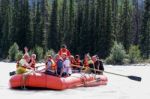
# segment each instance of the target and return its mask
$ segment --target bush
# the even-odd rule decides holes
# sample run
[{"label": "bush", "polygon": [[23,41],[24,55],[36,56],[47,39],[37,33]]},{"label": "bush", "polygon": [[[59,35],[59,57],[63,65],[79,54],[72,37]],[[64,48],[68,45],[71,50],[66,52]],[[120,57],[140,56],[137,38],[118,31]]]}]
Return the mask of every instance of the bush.
[{"label": "bush", "polygon": [[45,55],[45,60],[47,56],[48,55],[52,55],[50,56],[55,57],[56,53],[53,49],[51,49],[47,51]]},{"label": "bush", "polygon": [[140,59],[141,58],[140,53],[139,46],[132,45],[129,49],[129,57],[130,63],[137,63]]},{"label": "bush", "polygon": [[8,54],[9,52],[8,58],[9,56],[10,61],[15,61],[16,55],[19,51],[19,47],[18,47],[17,43],[14,43],[9,49]]},{"label": "bush", "polygon": [[111,50],[110,56],[106,59],[106,63],[111,64],[123,64],[123,61],[126,57],[126,53],[124,49],[122,44],[120,42],[119,45],[116,41],[114,44],[114,45]]},{"label": "bush", "polygon": [[43,48],[38,46],[37,45],[34,49],[34,53],[36,54],[37,58],[38,61],[42,59],[43,57]]},{"label": "bush", "polygon": [[16,54],[15,58],[17,61],[21,60],[23,56],[23,52],[21,51],[20,51]]}]

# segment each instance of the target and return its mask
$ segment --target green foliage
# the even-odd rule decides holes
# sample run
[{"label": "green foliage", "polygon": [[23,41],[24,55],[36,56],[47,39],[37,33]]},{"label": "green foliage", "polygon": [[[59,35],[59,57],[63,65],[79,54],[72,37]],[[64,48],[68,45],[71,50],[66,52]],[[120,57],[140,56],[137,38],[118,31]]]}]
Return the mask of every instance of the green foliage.
[{"label": "green foliage", "polygon": [[16,61],[20,61],[18,60],[22,59],[23,56],[23,52],[21,51],[19,51],[15,56]]},{"label": "green foliage", "polygon": [[[42,53],[37,51],[37,45],[43,48],[44,54],[49,49],[53,49],[56,51],[58,51],[61,44],[64,43],[67,45],[72,54],[79,54],[82,56],[86,53],[90,53],[91,55],[98,54],[102,58],[106,58],[110,53],[113,41],[121,42],[128,53],[130,45],[135,44],[140,46],[141,53],[144,58],[149,58],[150,54],[149,50],[150,48],[150,26],[149,28],[150,22],[150,18],[149,7],[150,2],[149,0],[145,0],[145,5],[144,10],[141,8],[139,8],[138,0],[133,0],[135,1],[129,0],[29,0],[0,0],[0,58],[6,58],[10,46],[15,42],[19,45],[20,49],[23,50],[24,46],[28,46],[31,49],[36,49],[36,53]],[[123,55],[117,56],[111,54],[108,60],[115,64],[114,60],[121,63],[122,59],[118,60],[115,58]],[[128,63],[128,59],[123,59],[123,62]],[[38,57],[43,55],[37,55]]]},{"label": "green foliage", "polygon": [[150,3],[150,0],[145,0],[145,5],[143,17],[142,24],[142,28],[141,32],[142,32],[140,36],[140,47],[142,55],[143,58],[147,58],[147,60],[150,56],[150,5],[149,7]]},{"label": "green foliage", "polygon": [[123,64],[123,61],[126,57],[126,53],[124,49],[122,44],[120,42],[119,45],[116,41],[114,44],[114,45],[111,50],[110,56],[106,59],[106,63],[117,64]]},{"label": "green foliage", "polygon": [[129,49],[129,57],[130,63],[135,63],[139,61],[141,57],[140,54],[141,54],[140,51],[139,46],[131,45],[131,47]]},{"label": "green foliage", "polygon": [[15,61],[17,53],[19,52],[19,48],[17,44],[18,43],[14,43],[9,49],[9,53],[8,51],[9,55],[10,56],[8,56],[10,60],[11,61]]},{"label": "green foliage", "polygon": [[50,56],[55,57],[56,53],[53,49],[51,49],[47,51],[45,55],[45,59],[48,55],[52,55]]},{"label": "green foliage", "polygon": [[43,58],[43,54],[44,52],[42,47],[36,46],[34,49],[34,53],[36,54],[37,58],[38,61],[42,59]]}]

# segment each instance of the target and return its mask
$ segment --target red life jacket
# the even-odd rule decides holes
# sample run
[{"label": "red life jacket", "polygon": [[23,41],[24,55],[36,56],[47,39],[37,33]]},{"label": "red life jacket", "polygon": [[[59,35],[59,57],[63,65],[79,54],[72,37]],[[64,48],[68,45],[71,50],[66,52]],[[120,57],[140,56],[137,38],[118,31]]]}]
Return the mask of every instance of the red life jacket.
[{"label": "red life jacket", "polygon": [[78,59],[76,60],[75,60],[74,64],[80,66],[81,65],[81,61]]},{"label": "red life jacket", "polygon": [[31,65],[32,68],[36,68],[35,67],[36,62],[35,59]]},{"label": "red life jacket", "polygon": [[61,48],[59,52],[58,53],[61,57],[63,53],[66,53],[67,57],[70,57],[71,54],[69,50],[65,48]]},{"label": "red life jacket", "polygon": [[89,67],[89,65],[88,61],[85,61],[84,59],[83,63],[84,67]]}]

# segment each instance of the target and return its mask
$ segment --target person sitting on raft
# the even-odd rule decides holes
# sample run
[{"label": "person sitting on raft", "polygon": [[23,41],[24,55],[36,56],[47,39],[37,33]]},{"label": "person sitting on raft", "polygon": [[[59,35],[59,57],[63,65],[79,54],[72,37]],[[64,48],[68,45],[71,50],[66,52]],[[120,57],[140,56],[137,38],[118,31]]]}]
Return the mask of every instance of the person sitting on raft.
[{"label": "person sitting on raft", "polygon": [[32,54],[31,56],[31,60],[30,60],[32,64],[31,65],[32,69],[33,67],[35,71],[36,59],[36,54]]},{"label": "person sitting on raft", "polygon": [[68,58],[66,53],[64,53],[62,54],[63,62],[63,69],[61,73],[60,74],[61,77],[68,76],[70,76],[72,74],[71,63],[69,59],[70,58]]},{"label": "person sitting on raft", "polygon": [[80,72],[81,68],[83,65],[80,59],[80,56],[79,55],[75,55],[74,64],[72,64],[73,69],[72,67],[72,69],[76,72]]},{"label": "person sitting on raft", "polygon": [[94,63],[95,67],[96,70],[100,70],[100,71],[96,71],[96,74],[98,74],[102,75],[104,73],[102,72],[101,71],[104,71],[103,63],[99,58],[97,55],[93,55],[95,56],[92,56],[92,59]]},{"label": "person sitting on raft", "polygon": [[51,55],[48,55],[47,58],[46,62],[45,65],[46,63],[45,73],[49,75],[53,75],[56,76],[57,72],[56,68],[57,70],[57,68],[56,64]]},{"label": "person sitting on raft", "polygon": [[55,61],[57,66],[57,74],[60,78],[61,76],[62,71],[63,73],[63,60],[61,56],[57,54],[55,57]]},{"label": "person sitting on raft", "polygon": [[89,54],[86,54],[83,61],[83,65],[85,68],[84,72],[89,73],[96,73],[94,63],[91,58]]},{"label": "person sitting on raft", "polygon": [[[16,66],[16,70],[19,66],[19,62],[22,58],[22,55],[21,55],[17,57],[17,61],[16,64],[17,62]],[[28,55],[29,56],[28,52],[28,48],[26,47],[24,47],[24,55]],[[27,62],[30,63],[30,62],[31,61]]]},{"label": "person sitting on raft", "polygon": [[31,67],[32,63],[32,61],[29,65],[30,57],[28,54],[25,54],[22,59],[17,63],[19,63],[18,67],[16,71],[17,74],[22,74],[27,72],[29,70],[27,69],[35,70]]},{"label": "person sitting on raft", "polygon": [[64,43],[61,47],[61,48],[58,52],[58,53],[61,57],[63,53],[66,53],[67,57],[70,57],[71,54],[69,50],[68,50],[66,45]]}]

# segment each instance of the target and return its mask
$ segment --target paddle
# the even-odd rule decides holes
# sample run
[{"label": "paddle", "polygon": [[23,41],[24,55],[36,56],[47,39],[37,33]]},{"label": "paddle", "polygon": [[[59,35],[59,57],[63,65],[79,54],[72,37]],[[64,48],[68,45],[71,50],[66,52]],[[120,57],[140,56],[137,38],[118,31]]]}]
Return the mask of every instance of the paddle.
[{"label": "paddle", "polygon": [[[9,76],[12,76],[16,74],[16,71],[11,71],[13,72],[9,72]],[[45,66],[46,65],[40,65],[35,67],[37,70],[37,68]]]},{"label": "paddle", "polygon": [[[129,76],[116,73],[114,73],[106,71],[96,69],[90,68],[88,69],[101,72],[105,72],[106,73],[115,75],[129,78],[130,79],[136,81],[141,81],[143,79],[140,77],[131,75]],[[79,68],[83,68],[84,69],[86,67],[76,65],[72,65]]]}]

